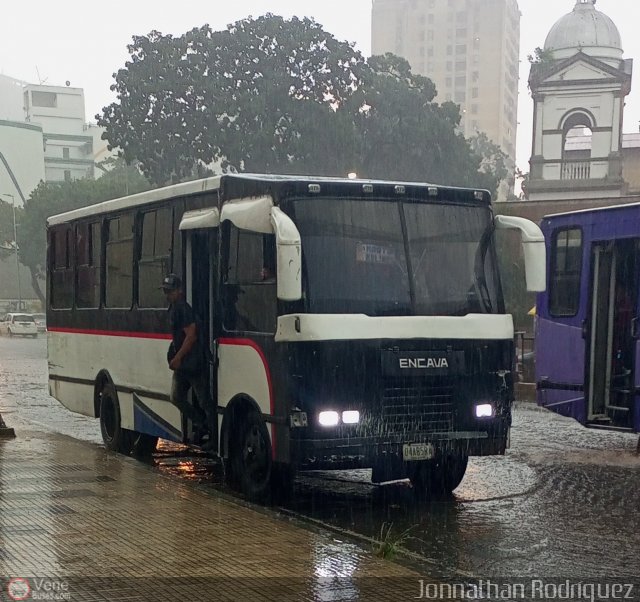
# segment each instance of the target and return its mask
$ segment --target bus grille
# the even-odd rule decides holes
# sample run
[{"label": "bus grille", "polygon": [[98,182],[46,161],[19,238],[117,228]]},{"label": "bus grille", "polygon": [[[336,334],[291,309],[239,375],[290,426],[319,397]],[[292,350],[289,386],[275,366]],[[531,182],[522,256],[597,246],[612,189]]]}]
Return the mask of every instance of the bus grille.
[{"label": "bus grille", "polygon": [[410,431],[445,432],[453,429],[453,384],[446,382],[425,383],[402,379],[385,381],[382,393],[382,410],[381,415],[384,428],[387,432],[405,432]]}]

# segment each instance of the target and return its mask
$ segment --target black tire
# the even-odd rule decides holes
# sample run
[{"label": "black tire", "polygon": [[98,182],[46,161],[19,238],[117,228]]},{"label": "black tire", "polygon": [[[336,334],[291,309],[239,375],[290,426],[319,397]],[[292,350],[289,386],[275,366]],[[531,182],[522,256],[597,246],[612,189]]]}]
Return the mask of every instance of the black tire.
[{"label": "black tire", "polygon": [[230,456],[231,483],[235,485],[248,499],[258,502],[265,502],[269,500],[271,492],[272,472],[272,449],[269,435],[265,424],[260,414],[254,409],[242,416],[239,416],[232,434]]},{"label": "black tire", "polygon": [[133,432],[132,451],[133,455],[140,458],[145,458],[151,456],[156,449],[158,441],[158,437],[142,433]]},{"label": "black tire", "polygon": [[114,387],[110,384],[106,384],[102,390],[100,398],[100,422],[102,438],[107,449],[122,454],[129,455],[133,448],[134,439],[133,432],[121,427],[121,417],[118,397]]},{"label": "black tire", "polygon": [[442,455],[434,460],[413,463],[409,463],[409,477],[417,495],[429,497],[448,496],[459,486],[463,479],[467,468],[468,458],[466,454]]}]

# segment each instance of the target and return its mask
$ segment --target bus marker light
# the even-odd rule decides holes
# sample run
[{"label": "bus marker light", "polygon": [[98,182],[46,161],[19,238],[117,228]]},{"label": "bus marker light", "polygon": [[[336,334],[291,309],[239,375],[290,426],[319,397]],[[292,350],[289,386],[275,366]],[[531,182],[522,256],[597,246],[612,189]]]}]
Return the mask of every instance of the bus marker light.
[{"label": "bus marker light", "polygon": [[342,414],[342,420],[344,424],[355,424],[359,423],[360,419],[360,415],[359,411],[344,411]]},{"label": "bus marker light", "polygon": [[475,406],[475,413],[477,418],[492,418],[494,415],[494,409],[492,404],[480,404]]},{"label": "bus marker light", "polygon": [[290,416],[290,420],[291,428],[300,428],[307,427],[308,425],[307,413],[302,411],[294,410]]},{"label": "bus marker light", "polygon": [[340,417],[337,411],[324,411],[319,413],[319,424],[324,427],[330,427],[337,426],[340,421]]}]

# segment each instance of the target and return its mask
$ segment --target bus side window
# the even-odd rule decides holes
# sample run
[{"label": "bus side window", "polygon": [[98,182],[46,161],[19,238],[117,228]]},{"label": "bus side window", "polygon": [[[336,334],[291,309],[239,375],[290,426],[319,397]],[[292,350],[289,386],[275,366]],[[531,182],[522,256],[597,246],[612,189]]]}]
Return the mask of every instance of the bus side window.
[{"label": "bus side window", "polygon": [[78,308],[98,308],[100,304],[100,277],[101,255],[101,222],[78,224],[76,228],[76,263],[77,269],[76,292],[76,304]]},{"label": "bus side window", "polygon": [[158,282],[161,282],[165,275],[171,272],[170,268],[172,245],[172,210],[168,208],[143,213],[142,218],[142,227],[138,261],[138,303],[141,308],[166,308],[166,300],[162,291],[158,289]]},{"label": "bus side window", "polygon": [[106,243],[106,307],[130,309],[132,304],[133,280],[132,276],[133,266],[133,214],[127,214],[107,221],[107,227],[108,237]]},{"label": "bus side window", "polygon": [[228,242],[228,249],[223,286],[224,324],[226,330],[272,333],[276,330],[277,306],[275,251],[275,235],[263,234],[240,230],[229,224],[225,229],[224,239]]},{"label": "bus side window", "polygon": [[73,251],[71,231],[68,225],[51,230],[51,284],[51,307],[55,309],[71,309],[73,305],[73,297],[74,293],[73,286]]},{"label": "bus side window", "polygon": [[583,254],[582,231],[578,228],[570,228],[555,232],[552,241],[551,271],[549,298],[549,310],[551,315],[555,317],[572,317],[578,313],[580,298],[580,286]]}]

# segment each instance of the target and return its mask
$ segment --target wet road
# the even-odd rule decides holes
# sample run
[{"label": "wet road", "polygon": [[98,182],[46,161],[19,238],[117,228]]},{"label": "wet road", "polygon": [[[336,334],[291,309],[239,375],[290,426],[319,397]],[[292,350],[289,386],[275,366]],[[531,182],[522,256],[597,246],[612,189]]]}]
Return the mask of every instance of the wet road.
[{"label": "wet road", "polygon": [[[486,577],[535,576],[550,578],[640,578],[640,459],[634,454],[638,436],[584,429],[575,423],[524,404],[516,408],[510,449],[506,456],[471,460],[467,475],[452,499],[417,503],[406,485],[371,486],[368,471],[306,473],[297,478],[295,499],[283,511],[375,539],[383,526],[391,526],[392,534],[408,533],[403,545],[432,572],[444,576],[455,574]],[[47,395],[46,344],[44,337],[34,340],[0,338],[0,410],[9,424],[17,427],[26,423],[95,444],[101,444],[98,422],[68,412]],[[158,468],[204,487],[224,488],[220,464],[171,446],[164,446],[153,460]]]}]

